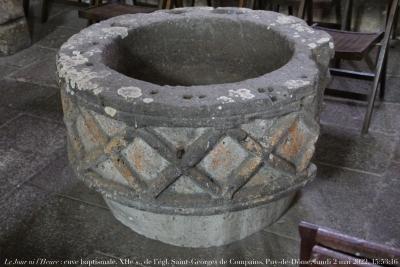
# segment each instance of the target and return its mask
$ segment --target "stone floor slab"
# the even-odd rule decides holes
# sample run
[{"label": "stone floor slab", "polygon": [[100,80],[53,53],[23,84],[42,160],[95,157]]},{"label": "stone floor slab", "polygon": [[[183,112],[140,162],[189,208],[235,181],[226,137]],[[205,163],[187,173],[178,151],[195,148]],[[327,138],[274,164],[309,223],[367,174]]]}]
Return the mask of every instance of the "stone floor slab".
[{"label": "stone floor slab", "polygon": [[108,210],[108,208],[101,195],[94,190],[89,188],[81,181],[76,177],[69,165],[66,148],[60,151],[60,156],[56,159],[46,168],[29,181],[29,185],[37,187],[47,192],[57,194],[68,199],[88,204]]},{"label": "stone floor slab", "polygon": [[400,77],[388,77],[386,90],[385,94],[384,101],[389,102],[400,103]]},{"label": "stone floor slab", "polygon": [[85,19],[79,18],[78,14],[78,10],[74,9],[76,10],[67,11],[60,15],[52,19],[52,23],[63,27],[71,29],[76,29],[74,30],[79,31],[88,26],[88,21]]},{"label": "stone floor slab", "polygon": [[400,142],[399,142],[396,147],[395,152],[393,157],[393,161],[398,162],[400,163]]},{"label": "stone floor slab", "polygon": [[0,79],[2,79],[8,75],[9,74],[17,70],[18,68],[14,66],[8,65],[0,65]]},{"label": "stone floor slab", "polygon": [[30,227],[30,224],[36,212],[44,203],[47,197],[47,195],[43,192],[34,188],[24,186],[15,192],[15,193],[5,200],[0,201],[0,223],[0,262],[4,263],[3,259],[6,255],[7,257],[12,256],[5,252],[6,241],[12,239],[16,242],[24,235],[24,231]]},{"label": "stone floor slab", "polygon": [[37,84],[45,86],[57,87],[56,72],[56,51],[50,51],[39,60],[32,64],[26,67],[22,68],[14,72],[8,77],[16,80],[21,82],[25,82]]},{"label": "stone floor slab", "polygon": [[11,56],[4,57],[0,57],[0,65],[7,65],[19,67],[25,67],[32,63],[40,60],[49,53],[54,53],[54,51],[49,49],[34,45],[20,52]]},{"label": "stone floor slab", "polygon": [[393,155],[399,136],[397,135],[387,135],[375,132],[371,132],[367,135],[361,135],[360,130],[351,129],[347,128],[343,128],[337,125],[322,125],[321,130],[321,134],[316,146],[315,161],[322,163],[378,174],[383,174],[388,166]]},{"label": "stone floor slab", "polygon": [[[321,226],[331,228],[340,232],[360,238],[369,238],[376,239],[381,233],[369,231],[367,222],[377,220],[380,218],[375,209],[378,194],[377,189],[383,178],[335,168],[323,166],[319,166],[317,177],[314,182],[305,187],[299,195],[297,200],[284,216],[275,224],[265,230],[285,236],[300,238],[298,232],[298,224],[302,221],[317,224]],[[396,239],[400,241],[400,235]],[[395,201],[394,197],[391,201]]]},{"label": "stone floor slab", "polygon": [[62,27],[57,27],[55,30],[46,36],[38,42],[36,44],[41,46],[44,47],[50,48],[57,49],[65,42],[74,34],[78,32],[78,30]]},{"label": "stone floor slab", "polygon": [[0,101],[0,107],[7,107],[18,110],[24,110],[24,108],[29,106],[41,99],[46,99],[50,96],[55,94],[58,90],[54,88],[46,86],[42,86],[29,83],[19,82],[14,80],[5,80],[0,80],[0,92],[1,96]]},{"label": "stone floor slab", "polygon": [[35,173],[39,171],[47,165],[50,161],[50,159],[34,153],[24,152],[18,151],[12,148],[6,148],[0,147],[0,199],[2,199],[10,194],[14,190],[32,177]]},{"label": "stone floor slab", "polygon": [[400,184],[400,163],[392,163],[388,170],[376,189],[376,195],[372,205],[372,211],[370,214],[371,218],[366,221],[367,229],[367,239],[376,242],[400,248],[400,214],[399,210],[400,204],[399,194]]},{"label": "stone floor slab", "polygon": [[19,115],[20,112],[16,110],[10,108],[4,107],[0,107],[0,126],[1,128],[3,124],[9,121]]},{"label": "stone floor slab", "polygon": [[51,156],[59,150],[65,147],[66,139],[65,128],[61,125],[57,123],[44,120],[26,115],[22,115],[16,120],[14,120],[0,129],[0,146],[4,149],[14,149],[18,151],[38,154],[44,156]]},{"label": "stone floor slab", "polygon": [[[323,111],[321,115],[321,123],[334,124],[343,127],[356,129],[360,131],[362,127],[367,108],[366,104],[352,101],[342,101],[331,99],[325,99]],[[393,135],[400,133],[400,104],[387,103],[383,102],[378,102],[374,109],[370,127],[370,131],[374,131]]]},{"label": "stone floor slab", "polygon": [[63,125],[63,114],[61,101],[60,92],[56,88],[52,88],[55,92],[51,95],[47,97],[36,98],[28,103],[19,108],[20,111],[42,118],[46,118],[57,122]]},{"label": "stone floor slab", "polygon": [[[157,241],[148,239],[138,235],[126,227],[116,221],[109,211],[51,195],[46,198],[46,203],[33,201],[41,204],[34,209],[30,207],[25,217],[26,224],[13,231],[8,228],[8,234],[0,242],[0,251],[9,258],[34,258],[41,257],[51,259],[77,259],[90,257],[94,259],[104,258],[108,255],[114,258],[124,258],[135,259],[142,262],[155,259],[184,260],[193,260],[197,261],[204,260],[213,261],[222,259],[235,261],[246,260],[259,260],[259,261],[297,258],[299,244],[295,241],[271,233],[261,232],[243,240],[224,247],[205,249],[197,249],[183,248],[167,245]],[[12,227],[18,225],[14,223],[8,227]],[[30,191],[35,189],[29,188],[24,191]],[[155,266],[158,264],[151,264],[146,266]],[[213,263],[208,266],[218,266]],[[234,264],[228,264],[224,266],[230,266]],[[235,264],[239,266],[243,264]]]}]

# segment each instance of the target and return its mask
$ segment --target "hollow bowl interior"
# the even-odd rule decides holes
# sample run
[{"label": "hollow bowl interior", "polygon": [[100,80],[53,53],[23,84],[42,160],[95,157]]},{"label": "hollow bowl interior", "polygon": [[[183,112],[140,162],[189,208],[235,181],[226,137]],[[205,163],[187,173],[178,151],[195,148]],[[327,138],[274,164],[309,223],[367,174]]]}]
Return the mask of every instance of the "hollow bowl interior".
[{"label": "hollow bowl interior", "polygon": [[219,84],[236,82],[260,76],[278,69],[287,63],[293,55],[294,48],[290,41],[267,27],[259,25],[246,21],[222,18],[201,18],[185,18],[148,25],[131,30],[126,38],[118,40],[111,44],[103,55],[105,64],[111,68],[127,76],[159,85],[185,86]]}]

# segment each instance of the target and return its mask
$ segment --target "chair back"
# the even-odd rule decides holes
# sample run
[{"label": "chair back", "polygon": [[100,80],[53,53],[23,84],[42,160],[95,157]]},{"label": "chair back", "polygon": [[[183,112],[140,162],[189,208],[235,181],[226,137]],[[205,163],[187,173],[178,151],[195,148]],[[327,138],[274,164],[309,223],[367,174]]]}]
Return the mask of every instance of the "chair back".
[{"label": "chair back", "polygon": [[[372,266],[391,265],[398,266],[400,259],[400,249],[386,246],[359,239],[336,232],[326,228],[304,222],[300,222],[299,229],[301,238],[300,259],[301,260],[300,267],[311,266],[331,266],[328,264],[320,264],[317,262],[332,262],[334,266],[336,262],[340,266],[348,266],[352,265],[359,266]],[[313,265],[313,260],[317,264]]]}]

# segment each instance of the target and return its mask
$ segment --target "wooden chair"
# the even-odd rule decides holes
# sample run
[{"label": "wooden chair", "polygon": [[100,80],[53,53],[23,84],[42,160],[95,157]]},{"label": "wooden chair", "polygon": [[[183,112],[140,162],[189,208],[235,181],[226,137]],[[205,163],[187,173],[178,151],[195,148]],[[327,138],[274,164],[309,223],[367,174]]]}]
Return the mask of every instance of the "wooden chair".
[{"label": "wooden chair", "polygon": [[[339,233],[329,229],[320,227],[306,222],[300,222],[299,229],[301,239],[300,250],[300,267],[311,266],[360,266],[400,266],[400,249],[386,246],[359,239]],[[329,262],[333,264],[322,264]]]},{"label": "wooden chair", "polygon": [[172,0],[160,0],[158,6],[146,5],[139,5],[139,1],[133,1],[134,5],[130,5],[124,4],[119,1],[111,1],[106,4],[102,4],[98,2],[94,3],[94,6],[87,9],[81,10],[80,9],[78,13],[79,17],[87,19],[90,24],[111,18],[116,16],[128,14],[146,13],[150,13],[160,9],[168,8],[167,9],[173,8],[176,5],[178,1]]},{"label": "wooden chair", "polygon": [[[324,27],[317,25],[316,28],[328,32],[333,38],[335,46],[335,54],[334,65],[330,70],[333,76],[345,77],[355,79],[371,81],[372,85],[368,93],[358,93],[341,90],[326,89],[326,94],[334,96],[354,99],[359,100],[366,100],[368,104],[366,113],[364,119],[362,130],[363,135],[368,133],[375,101],[378,90],[380,89],[380,97],[383,98],[385,91],[387,62],[390,38],[394,23],[394,19],[398,11],[399,0],[388,0],[388,14],[384,31],[375,33],[365,33],[348,31],[344,30],[350,27],[351,21],[351,10],[353,0],[345,0],[345,8],[347,13],[342,24],[342,30],[337,30]],[[373,72],[364,72],[342,69],[340,67],[340,60],[362,60],[369,54],[374,47],[378,47],[379,51],[375,68]],[[312,0],[301,0],[301,3],[298,16],[305,19],[307,14],[307,21],[313,24],[312,11]]]}]

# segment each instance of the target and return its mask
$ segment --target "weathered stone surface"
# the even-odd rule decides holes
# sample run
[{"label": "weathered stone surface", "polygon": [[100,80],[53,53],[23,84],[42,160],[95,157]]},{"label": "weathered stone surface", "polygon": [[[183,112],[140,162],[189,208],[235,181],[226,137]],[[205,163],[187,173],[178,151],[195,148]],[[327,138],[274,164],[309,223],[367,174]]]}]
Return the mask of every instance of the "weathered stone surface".
[{"label": "weathered stone surface", "polygon": [[31,42],[27,24],[25,17],[23,17],[16,20],[0,25],[0,56],[9,55],[13,54],[29,46]]},{"label": "weathered stone surface", "polygon": [[[302,20],[271,12],[232,8],[186,8],[145,14],[122,16],[91,26],[72,38],[60,48],[57,63],[69,143],[69,157],[75,171],[82,180],[102,193],[116,217],[143,235],[176,245],[196,247],[222,245],[242,238],[273,222],[290,204],[290,196],[315,176],[315,166],[310,162],[319,133],[318,121],[322,92],[328,80],[328,65],[333,49],[330,37],[322,32],[311,29]],[[177,231],[180,225],[192,225],[197,231]],[[253,227],[239,219],[257,222]],[[210,231],[228,225],[227,231]],[[268,220],[264,214],[272,214]]]},{"label": "weathered stone surface", "polygon": [[24,13],[22,5],[22,0],[2,0],[0,3],[0,24],[3,24],[8,22],[19,18],[24,17]]}]

